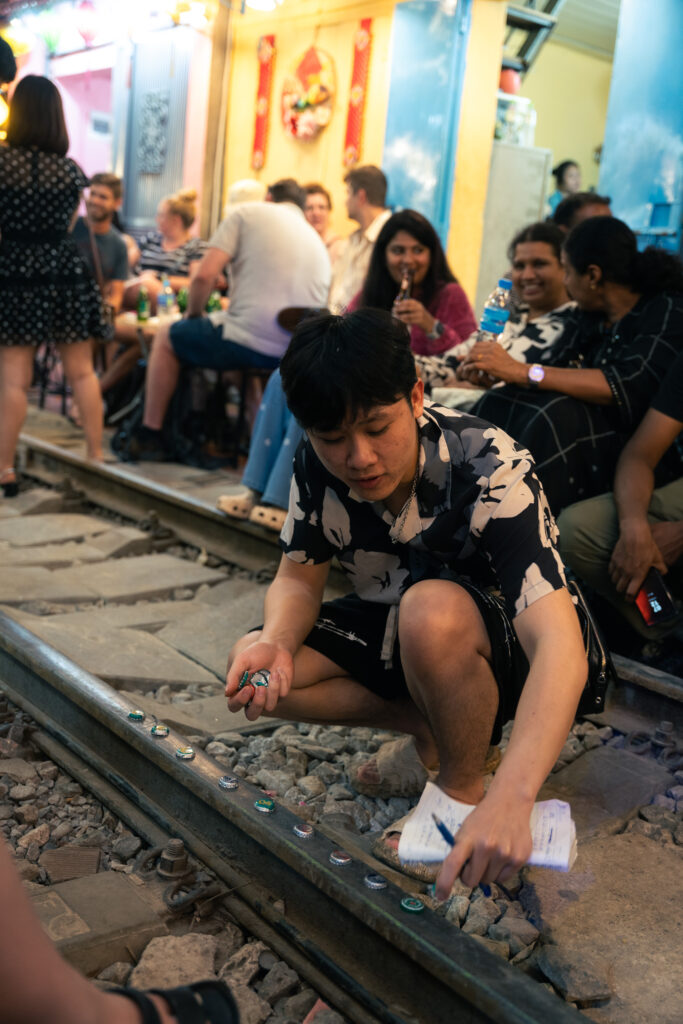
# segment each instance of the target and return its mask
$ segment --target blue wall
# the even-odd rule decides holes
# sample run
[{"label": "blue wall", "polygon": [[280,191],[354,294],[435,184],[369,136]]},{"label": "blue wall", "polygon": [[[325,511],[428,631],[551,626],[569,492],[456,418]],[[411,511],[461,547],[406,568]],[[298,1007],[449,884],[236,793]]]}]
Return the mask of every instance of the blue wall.
[{"label": "blue wall", "polygon": [[395,7],[392,39],[389,99],[382,165],[389,179],[389,200],[392,206],[417,209],[433,223],[445,247],[447,241],[455,162],[460,105],[473,0],[459,0],[455,15],[447,15],[434,0],[410,0]]},{"label": "blue wall", "polygon": [[681,246],[681,203],[683,196],[683,61],[680,56],[683,39],[683,0],[621,0],[621,5],[600,177],[599,191],[612,197],[614,213],[626,221],[639,235],[641,245],[657,244],[676,252]]}]

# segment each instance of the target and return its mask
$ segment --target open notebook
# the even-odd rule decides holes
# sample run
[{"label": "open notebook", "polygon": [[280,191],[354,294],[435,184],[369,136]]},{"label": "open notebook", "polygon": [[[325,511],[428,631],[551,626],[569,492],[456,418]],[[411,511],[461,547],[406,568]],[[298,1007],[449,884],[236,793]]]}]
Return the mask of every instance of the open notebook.
[{"label": "open notebook", "polygon": [[[473,805],[462,803],[448,796],[433,783],[428,782],[418,804],[403,828],[398,848],[399,860],[403,863],[430,863],[444,860],[451,848],[436,828],[432,814],[436,814],[454,836],[469,813],[474,809]],[[550,800],[534,804],[530,822],[533,843],[533,850],[528,864],[551,868],[566,872],[571,868],[576,858],[576,831],[569,804],[558,800]]]}]

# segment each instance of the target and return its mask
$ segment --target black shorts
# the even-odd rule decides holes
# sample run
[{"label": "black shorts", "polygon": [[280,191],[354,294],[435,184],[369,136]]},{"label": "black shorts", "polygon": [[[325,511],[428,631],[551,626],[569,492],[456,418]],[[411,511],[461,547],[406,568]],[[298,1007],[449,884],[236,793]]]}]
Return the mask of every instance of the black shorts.
[{"label": "black shorts", "polygon": [[[386,700],[409,696],[401,662],[398,635],[395,640],[391,661],[382,661],[382,649],[390,606],[366,601],[353,594],[322,604],[319,617],[303,644],[326,656],[359,683]],[[517,705],[528,671],[528,662],[514,631],[502,599],[462,579],[458,581],[474,600],[482,617],[489,636],[492,652],[492,668],[499,692],[499,704],[491,739],[492,744],[499,742],[503,725],[514,717]]]}]

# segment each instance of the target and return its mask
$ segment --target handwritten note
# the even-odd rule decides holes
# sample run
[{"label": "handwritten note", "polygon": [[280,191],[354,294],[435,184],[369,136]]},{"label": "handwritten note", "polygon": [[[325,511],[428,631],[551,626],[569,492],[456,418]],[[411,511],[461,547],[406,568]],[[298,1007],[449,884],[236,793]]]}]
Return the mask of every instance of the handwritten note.
[{"label": "handwritten note", "polygon": [[[435,827],[432,814],[436,814],[457,839],[457,830],[475,807],[453,799],[432,783],[428,782],[418,804],[404,827],[398,847],[399,860],[403,863],[430,863],[443,861],[450,851],[450,847]],[[533,848],[528,864],[569,871],[576,857],[576,832],[569,804],[558,800],[549,800],[535,804],[530,819]]]}]

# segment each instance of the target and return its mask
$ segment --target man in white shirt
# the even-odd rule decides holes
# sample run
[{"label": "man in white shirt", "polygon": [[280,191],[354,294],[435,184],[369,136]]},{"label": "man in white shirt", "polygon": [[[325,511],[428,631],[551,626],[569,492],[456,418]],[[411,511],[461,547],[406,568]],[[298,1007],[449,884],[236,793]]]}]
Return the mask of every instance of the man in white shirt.
[{"label": "man in white shirt", "polygon": [[350,302],[361,289],[366,276],[373,247],[382,227],[392,212],[385,208],[387,180],[383,172],[375,165],[366,165],[350,170],[344,179],[347,187],[346,209],[349,217],[359,223],[360,227],[350,235],[335,265],[329,299],[329,306],[332,312],[342,314]]},{"label": "man in white shirt", "polygon": [[[278,313],[285,307],[325,307],[332,274],[325,244],[304,217],[305,191],[292,179],[284,179],[269,187],[265,202],[242,203],[232,208],[211,237],[208,249],[191,282],[185,319],[160,327],[155,337],[148,369],[143,424],[135,440],[134,458],[163,459],[165,454],[161,430],[169,403],[177,385],[181,364],[221,370],[248,368],[275,369],[291,338],[277,321]],[[227,262],[230,266],[230,307],[205,316],[204,308],[218,275],[222,273]]]}]

